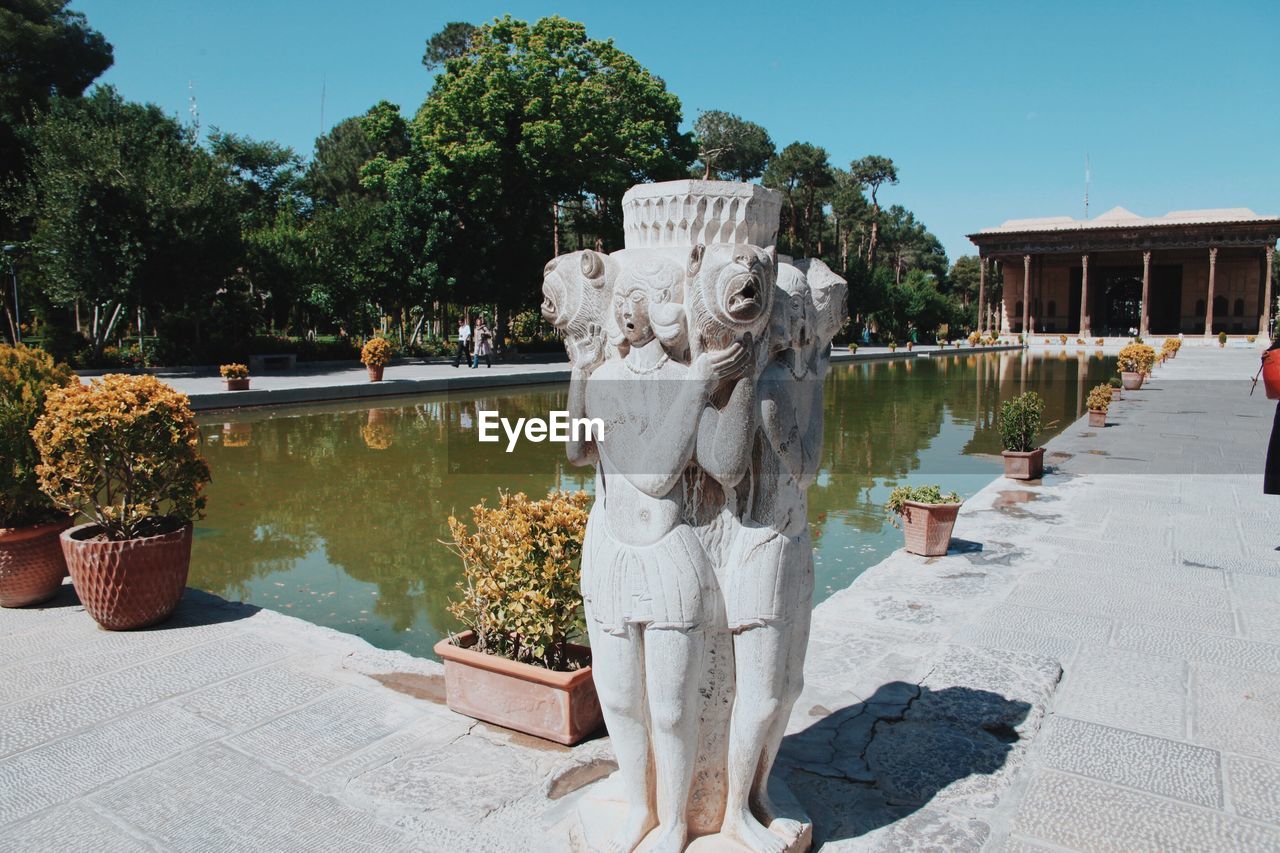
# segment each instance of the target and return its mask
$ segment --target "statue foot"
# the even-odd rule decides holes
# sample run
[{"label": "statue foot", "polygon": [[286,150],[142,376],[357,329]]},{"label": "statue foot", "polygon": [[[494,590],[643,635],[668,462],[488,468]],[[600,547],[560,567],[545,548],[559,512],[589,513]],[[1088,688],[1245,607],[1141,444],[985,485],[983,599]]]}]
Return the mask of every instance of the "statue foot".
[{"label": "statue foot", "polygon": [[686,846],[688,830],[687,825],[683,823],[668,825],[659,825],[657,836],[652,844],[647,847],[647,853],[682,853]]},{"label": "statue foot", "polygon": [[606,848],[607,853],[630,853],[637,848],[646,835],[653,829],[657,822],[653,814],[648,808],[629,808],[627,820],[615,836],[611,839]]},{"label": "statue foot", "polygon": [[721,835],[733,840],[756,853],[784,853],[790,845],[789,841],[772,832],[751,814],[747,809],[735,816],[727,816],[721,830]]}]

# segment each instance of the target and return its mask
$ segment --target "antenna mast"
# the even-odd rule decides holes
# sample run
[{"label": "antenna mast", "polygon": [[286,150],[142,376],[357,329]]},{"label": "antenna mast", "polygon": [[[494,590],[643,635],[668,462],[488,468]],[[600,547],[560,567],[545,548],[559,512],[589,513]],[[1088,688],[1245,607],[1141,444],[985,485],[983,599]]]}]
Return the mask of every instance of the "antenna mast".
[{"label": "antenna mast", "polygon": [[1084,217],[1087,221],[1089,217],[1089,192],[1091,176],[1089,156],[1086,152],[1085,175],[1084,206]]},{"label": "antenna mast", "polygon": [[189,132],[191,144],[196,144],[199,139],[199,131],[200,127],[198,106],[194,86],[194,81],[189,79],[189,113],[191,122]]},{"label": "antenna mast", "polygon": [[325,132],[325,120],[324,115],[325,109],[326,87],[326,74],[322,74],[322,88],[320,102],[320,135],[323,136]]}]

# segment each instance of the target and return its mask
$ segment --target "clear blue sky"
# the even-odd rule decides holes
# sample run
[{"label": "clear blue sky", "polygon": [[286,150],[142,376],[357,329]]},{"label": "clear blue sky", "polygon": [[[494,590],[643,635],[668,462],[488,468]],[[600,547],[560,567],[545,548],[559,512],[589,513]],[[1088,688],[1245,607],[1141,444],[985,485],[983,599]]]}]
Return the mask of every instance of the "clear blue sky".
[{"label": "clear blue sky", "polygon": [[321,125],[321,87],[325,85],[325,127],[387,98],[412,116],[431,84],[420,62],[425,40],[450,20],[482,22],[507,12],[526,21],[554,13],[585,23],[592,37],[610,38],[661,77],[681,99],[688,125],[701,109],[727,109],[766,126],[778,147],[800,139],[824,146],[837,166],[870,152],[894,158],[902,183],[881,193],[883,203],[903,203],[942,239],[951,259],[973,250],[963,235],[1014,217],[1081,214],[1086,151],[1092,163],[1091,215],[1121,204],[1144,216],[1195,207],[1249,207],[1260,213],[1280,213],[1280,166],[1272,156],[1280,130],[1275,86],[1280,77],[1276,6],[1268,2],[1061,3],[887,2],[589,2],[431,2],[420,0],[72,0],[115,47],[115,66],[103,77],[129,98],[154,102],[186,119],[189,81],[194,81],[202,126],[278,140],[308,155]]}]

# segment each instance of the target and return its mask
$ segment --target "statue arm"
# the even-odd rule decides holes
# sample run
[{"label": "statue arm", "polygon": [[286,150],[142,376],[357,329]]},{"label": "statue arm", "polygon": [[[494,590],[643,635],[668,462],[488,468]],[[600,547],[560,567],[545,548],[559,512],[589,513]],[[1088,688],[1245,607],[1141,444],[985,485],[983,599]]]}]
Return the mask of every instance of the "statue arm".
[{"label": "statue arm", "polygon": [[742,479],[748,467],[756,428],[757,410],[756,384],[753,377],[747,376],[737,381],[725,406],[719,410],[712,406],[704,407],[698,427],[696,450],[698,462],[710,476],[725,486],[734,486]]},{"label": "statue arm", "polygon": [[611,451],[610,458],[624,456],[626,463],[621,465],[623,476],[640,491],[652,497],[661,498],[668,494],[682,475],[687,464],[693,457],[695,437],[699,421],[697,416],[690,417],[685,413],[700,412],[707,403],[710,389],[707,381],[692,377],[682,382],[681,392],[651,440]]},{"label": "statue arm", "polygon": [[[586,418],[586,393],[589,371],[575,366],[571,373],[567,407],[571,424],[577,418]],[[590,437],[590,431],[584,430],[585,438],[577,438],[578,430],[571,430],[570,440],[566,444],[566,452],[569,462],[577,467],[598,463],[598,453],[594,439]]]},{"label": "statue arm", "polygon": [[771,446],[785,468],[798,481],[803,473],[805,451],[795,398],[788,390],[790,383],[765,381],[761,388],[760,423]]}]

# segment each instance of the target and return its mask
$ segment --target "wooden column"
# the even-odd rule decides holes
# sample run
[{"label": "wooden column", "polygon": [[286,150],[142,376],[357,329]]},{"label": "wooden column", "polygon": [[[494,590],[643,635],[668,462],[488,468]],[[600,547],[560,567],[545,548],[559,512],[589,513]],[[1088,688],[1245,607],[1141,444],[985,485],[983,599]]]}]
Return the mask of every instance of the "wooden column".
[{"label": "wooden column", "polygon": [[980,257],[980,276],[978,300],[977,323],[977,331],[981,335],[984,329],[985,311],[985,282],[988,262],[986,257]]},{"label": "wooden column", "polygon": [[1089,254],[1082,254],[1082,284],[1080,302],[1080,317],[1079,336],[1086,339],[1090,337],[1091,329],[1088,298],[1088,274]]},{"label": "wooden column", "polygon": [[1145,338],[1149,333],[1149,293],[1151,250],[1143,251],[1143,279],[1139,334]]},{"label": "wooden column", "polygon": [[1207,338],[1213,334],[1212,330],[1214,315],[1214,308],[1213,304],[1215,287],[1216,265],[1218,250],[1217,246],[1209,249],[1209,269],[1204,334]]},{"label": "wooden column", "polygon": [[1032,256],[1029,254],[1024,255],[1023,295],[1022,332],[1023,335],[1030,335],[1030,284],[1031,264]]},{"label": "wooden column", "polygon": [[1265,337],[1269,336],[1269,327],[1271,316],[1273,261],[1273,247],[1269,245],[1264,247],[1265,267],[1265,278],[1263,303],[1260,317],[1258,335]]}]

